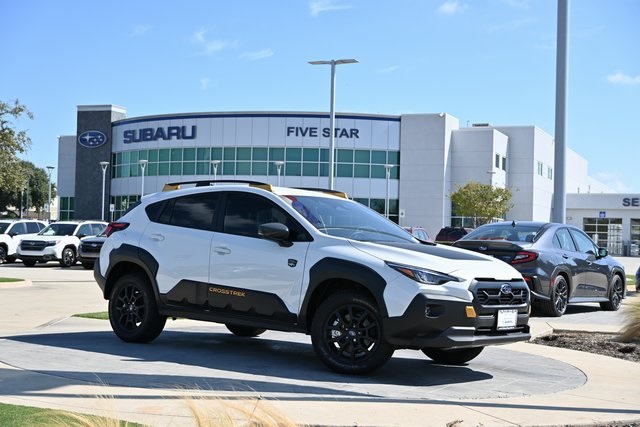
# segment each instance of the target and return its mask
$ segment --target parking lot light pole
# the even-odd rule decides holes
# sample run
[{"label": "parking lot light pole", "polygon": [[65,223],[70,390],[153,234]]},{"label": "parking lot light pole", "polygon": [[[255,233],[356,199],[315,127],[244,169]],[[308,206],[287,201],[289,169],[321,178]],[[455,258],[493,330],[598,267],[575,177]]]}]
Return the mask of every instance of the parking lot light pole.
[{"label": "parking lot light pole", "polygon": [[47,212],[48,212],[47,219],[49,223],[51,220],[51,176],[52,170],[55,168],[52,166],[46,166],[46,167],[48,171],[48,203]]},{"label": "parking lot light pole", "polygon": [[388,220],[389,216],[389,195],[390,175],[391,169],[395,166],[391,164],[385,164],[384,166],[385,170],[386,182],[386,189],[385,210],[385,216]]},{"label": "parking lot light pole", "polygon": [[99,162],[99,163],[102,169],[102,194],[101,215],[101,220],[104,221],[105,203],[105,180],[107,167],[109,166],[109,162],[105,161],[104,161]]},{"label": "parking lot light pole", "polygon": [[140,165],[142,170],[141,181],[141,200],[144,195],[144,186],[145,170],[148,160],[144,159],[140,159],[138,162]]},{"label": "parking lot light pole", "polygon": [[329,164],[329,178],[328,182],[330,191],[334,189],[334,175],[335,153],[335,77],[335,65],[355,63],[359,62],[355,59],[340,59],[338,60],[333,60],[309,61],[309,64],[314,65],[331,65],[331,81],[330,104],[330,131]]},{"label": "parking lot light pole", "polygon": [[222,162],[219,160],[213,160],[210,162],[213,169],[213,176],[214,182],[217,178],[217,173],[218,165]]},{"label": "parking lot light pole", "polygon": [[281,176],[281,170],[282,166],[286,163],[283,161],[275,161],[274,164],[276,165],[277,173],[277,185],[280,186]]}]

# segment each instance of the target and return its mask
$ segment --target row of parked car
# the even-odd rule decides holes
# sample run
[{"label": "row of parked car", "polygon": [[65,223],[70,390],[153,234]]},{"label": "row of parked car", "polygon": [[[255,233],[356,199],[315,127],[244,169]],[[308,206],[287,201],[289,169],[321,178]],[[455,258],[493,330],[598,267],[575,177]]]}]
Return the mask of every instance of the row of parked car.
[{"label": "row of parked car", "polygon": [[14,262],[19,258],[25,266],[33,267],[38,263],[44,263],[50,261],[58,261],[62,267],[69,267],[79,262],[87,269],[92,269],[95,260],[99,255],[100,249],[105,238],[104,232],[108,223],[101,221],[60,221],[49,224],[39,220],[25,219],[16,219],[14,220],[0,220],[0,264]]}]

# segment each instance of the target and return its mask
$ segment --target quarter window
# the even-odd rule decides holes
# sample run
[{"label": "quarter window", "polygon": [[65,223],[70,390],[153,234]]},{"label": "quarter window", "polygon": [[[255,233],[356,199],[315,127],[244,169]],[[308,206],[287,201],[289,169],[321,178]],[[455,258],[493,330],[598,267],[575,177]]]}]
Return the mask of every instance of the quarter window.
[{"label": "quarter window", "polygon": [[553,240],[553,245],[560,249],[568,250],[569,251],[576,252],[577,250],[574,244],[568,229],[564,228],[560,228],[556,233]]}]

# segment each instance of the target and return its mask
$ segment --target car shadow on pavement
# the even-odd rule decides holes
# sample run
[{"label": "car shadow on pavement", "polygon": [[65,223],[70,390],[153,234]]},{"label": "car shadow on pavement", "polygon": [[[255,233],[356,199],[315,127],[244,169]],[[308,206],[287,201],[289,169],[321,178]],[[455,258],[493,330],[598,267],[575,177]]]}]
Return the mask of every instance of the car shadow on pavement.
[{"label": "car shadow on pavement", "polygon": [[[132,387],[159,388],[192,388],[221,391],[246,391],[270,393],[292,393],[346,395],[358,396],[357,387],[350,390],[340,386],[347,380],[350,385],[385,384],[406,387],[434,387],[476,382],[493,378],[491,374],[475,370],[467,366],[439,366],[418,352],[419,358],[395,357],[381,369],[368,376],[349,376],[328,371],[320,362],[309,343],[274,340],[266,338],[243,338],[224,333],[189,332],[165,330],[156,340],[147,344],[133,344],[121,342],[112,332],[87,332],[53,333],[13,336],[4,339],[18,348],[2,348],[0,361],[27,370],[55,375],[80,381]],[[30,358],[12,361],[12,352],[15,358],[28,353]]]}]

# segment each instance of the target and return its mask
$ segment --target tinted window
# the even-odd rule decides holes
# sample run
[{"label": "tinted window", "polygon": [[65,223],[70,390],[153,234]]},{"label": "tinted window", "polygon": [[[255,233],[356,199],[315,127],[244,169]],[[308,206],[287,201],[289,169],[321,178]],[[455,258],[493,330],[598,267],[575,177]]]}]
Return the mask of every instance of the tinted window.
[{"label": "tinted window", "polygon": [[259,237],[258,232],[259,225],[269,223],[280,223],[285,225],[289,228],[291,241],[296,241],[307,240],[305,231],[295,220],[282,209],[271,201],[261,196],[249,193],[242,193],[230,192],[228,195],[223,227],[225,233],[235,234],[250,237]]},{"label": "tinted window", "polygon": [[89,236],[93,234],[92,231],[92,225],[90,224],[85,224],[81,225],[77,233],[77,235],[82,236]]},{"label": "tinted window", "polygon": [[592,240],[585,234],[577,230],[569,230],[574,239],[579,252],[588,253],[595,255],[597,251],[596,247]]},{"label": "tinted window", "polygon": [[515,226],[510,223],[496,223],[484,225],[472,231],[463,238],[466,240],[471,240],[475,239],[480,240],[486,239],[491,240],[501,239],[502,240],[526,242],[532,242],[542,226],[538,225],[522,224],[515,223]]},{"label": "tinted window", "polygon": [[77,226],[76,224],[69,224],[53,223],[42,230],[39,234],[42,235],[46,235],[67,236],[72,235]]},{"label": "tinted window", "polygon": [[26,224],[27,226],[27,233],[38,233],[43,227],[40,223],[36,222],[30,222]]},{"label": "tinted window", "polygon": [[215,211],[218,199],[218,193],[198,193],[173,199],[168,203],[161,203],[158,207],[163,206],[162,212],[157,217],[156,222],[167,224],[180,227],[191,228],[205,230],[212,230]]},{"label": "tinted window", "polygon": [[26,232],[26,224],[24,223],[17,223],[10,229],[9,233],[12,235],[18,235],[25,234]]},{"label": "tinted window", "polygon": [[564,228],[560,228],[555,234],[553,240],[553,245],[558,248],[570,251],[576,252],[577,250],[571,237],[568,229]]}]

